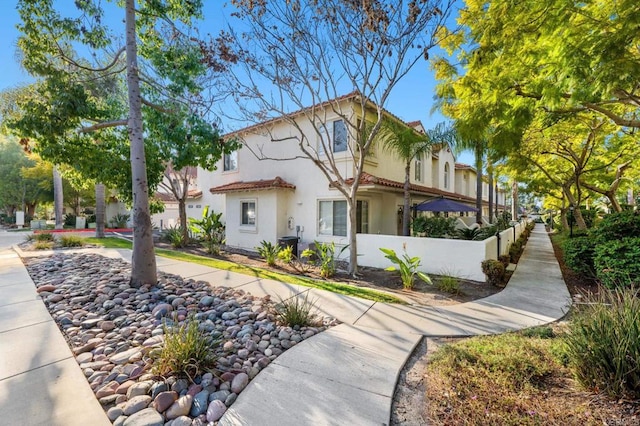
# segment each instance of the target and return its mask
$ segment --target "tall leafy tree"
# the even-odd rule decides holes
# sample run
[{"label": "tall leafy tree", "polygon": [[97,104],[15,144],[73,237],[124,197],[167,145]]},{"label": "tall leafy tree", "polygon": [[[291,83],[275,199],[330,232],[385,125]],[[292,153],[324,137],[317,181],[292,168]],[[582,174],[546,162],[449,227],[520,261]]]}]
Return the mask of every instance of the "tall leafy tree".
[{"label": "tall leafy tree", "polygon": [[10,137],[0,136],[0,193],[0,207],[11,217],[16,211],[24,209],[28,216],[33,216],[39,202],[50,202],[52,198],[52,166],[36,155],[28,154],[16,140]]},{"label": "tall leafy tree", "polygon": [[[377,0],[362,2],[335,0],[271,2],[257,2],[249,0],[233,0],[237,16],[247,30],[233,38],[238,42],[232,46],[240,66],[235,68],[230,82],[231,92],[244,119],[252,123],[261,123],[269,119],[281,119],[292,127],[292,134],[286,141],[297,145],[299,152],[295,157],[309,159],[346,200],[350,256],[349,269],[351,274],[357,274],[357,242],[356,238],[357,194],[366,158],[381,128],[388,100],[398,82],[423,58],[427,57],[438,40],[447,35],[445,24],[454,4],[454,0],[399,1],[391,3]],[[343,120],[349,143],[335,152],[330,135],[330,120],[337,119]],[[347,154],[353,161],[353,174],[346,175],[338,162]],[[258,158],[268,160],[283,160],[290,159],[256,150]],[[283,142],[279,136],[271,135],[271,139]],[[302,110],[301,114],[290,114]]]},{"label": "tall leafy tree", "polygon": [[[74,17],[62,16],[56,9],[52,0],[23,0],[18,2],[18,10],[23,22],[19,27],[22,33],[18,43],[24,54],[23,64],[28,71],[39,78],[37,98],[32,98],[20,106],[29,113],[13,126],[24,136],[36,139],[39,152],[51,160],[65,159],[99,182],[130,181],[129,198],[133,205],[134,237],[131,284],[137,286],[156,282],[156,270],[149,205],[149,188],[155,189],[169,158],[160,158],[161,144],[173,141],[155,140],[149,136],[153,126],[161,126],[164,122],[156,118],[147,120],[156,113],[168,118],[196,113],[204,125],[211,99],[205,96],[204,78],[212,70],[219,70],[215,47],[199,38],[193,24],[201,15],[202,1],[180,0],[165,2],[146,0],[126,0],[117,4],[123,12],[125,27],[111,30],[106,24],[104,6],[98,1],[89,0],[74,2],[79,14]],[[215,140],[207,140],[215,155],[221,157],[222,145]],[[189,126],[194,120],[180,120],[176,126]],[[122,189],[125,185],[108,185]],[[121,163],[129,163],[128,171]]]}]

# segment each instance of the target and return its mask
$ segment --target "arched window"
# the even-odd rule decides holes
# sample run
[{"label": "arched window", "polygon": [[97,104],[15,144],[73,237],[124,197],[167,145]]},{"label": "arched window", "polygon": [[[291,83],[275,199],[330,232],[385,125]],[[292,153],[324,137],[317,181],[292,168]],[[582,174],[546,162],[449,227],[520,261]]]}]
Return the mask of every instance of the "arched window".
[{"label": "arched window", "polygon": [[444,188],[447,189],[449,188],[450,176],[450,170],[449,163],[447,162],[444,167]]}]

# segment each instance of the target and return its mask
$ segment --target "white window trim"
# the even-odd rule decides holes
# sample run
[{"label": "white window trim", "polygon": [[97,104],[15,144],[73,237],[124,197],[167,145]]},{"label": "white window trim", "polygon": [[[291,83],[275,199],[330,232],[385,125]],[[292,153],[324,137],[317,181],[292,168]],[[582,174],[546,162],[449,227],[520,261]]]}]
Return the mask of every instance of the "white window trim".
[{"label": "white window trim", "polygon": [[349,236],[348,209],[348,204],[347,207],[347,224],[346,235],[335,235],[334,231],[333,220],[334,219],[332,216],[332,229],[331,234],[322,234],[320,230],[320,202],[331,202],[332,204],[335,202],[343,202],[347,203],[346,199],[340,198],[328,198],[326,199],[318,199],[316,205],[316,234],[319,239],[345,238]]},{"label": "white window trim", "polygon": [[[239,173],[239,155],[238,150],[236,150],[229,154],[223,154],[222,159],[222,167],[221,169],[223,174]],[[231,154],[235,154],[236,158],[236,165],[235,169],[225,170],[225,155],[233,155]]]},{"label": "white window trim", "polygon": [[[239,199],[240,206],[239,213],[239,231],[242,232],[253,233],[257,233],[258,215],[259,215],[258,210],[258,202],[257,198],[249,198],[245,199]],[[253,225],[249,224],[242,224],[242,205],[245,203],[254,203],[255,207],[255,222]]]}]

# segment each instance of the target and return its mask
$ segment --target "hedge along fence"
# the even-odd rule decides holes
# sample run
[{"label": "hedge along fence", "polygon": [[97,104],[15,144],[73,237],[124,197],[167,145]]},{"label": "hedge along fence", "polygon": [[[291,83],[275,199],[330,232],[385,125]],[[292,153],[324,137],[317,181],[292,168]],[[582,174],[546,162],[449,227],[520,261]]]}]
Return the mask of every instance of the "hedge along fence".
[{"label": "hedge along fence", "polygon": [[[394,250],[399,256],[406,251],[407,255],[420,257],[422,262],[420,271],[430,274],[439,274],[445,271],[450,275],[460,278],[478,281],[486,281],[481,265],[482,261],[489,259],[498,259],[498,242],[495,236],[481,241],[435,238],[397,236],[373,234],[357,234],[358,260],[358,265],[385,269],[392,265],[378,248],[386,248]],[[517,239],[525,228],[527,222],[521,222],[515,225],[515,237],[513,227],[500,232],[500,254],[508,254],[510,244]]]}]

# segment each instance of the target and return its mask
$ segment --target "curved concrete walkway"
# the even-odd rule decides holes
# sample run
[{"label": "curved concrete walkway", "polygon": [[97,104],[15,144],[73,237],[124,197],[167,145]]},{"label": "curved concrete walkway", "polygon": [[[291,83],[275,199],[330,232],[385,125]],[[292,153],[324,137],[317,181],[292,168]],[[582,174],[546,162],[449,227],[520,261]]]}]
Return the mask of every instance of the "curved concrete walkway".
[{"label": "curved concrete walkway", "polygon": [[[374,302],[309,288],[229,272],[189,263],[158,257],[158,268],[166,272],[209,282],[214,285],[240,288],[257,296],[268,294],[284,298],[308,296],[315,301],[321,312],[339,319],[344,323],[302,342],[284,353],[252,380],[220,421],[220,425],[343,425],[347,424],[386,425],[390,421],[392,399],[399,373],[422,336],[465,336],[500,333],[544,324],[561,319],[570,307],[571,299],[554,256],[550,241],[542,226],[538,225],[533,232],[518,265],[507,287],[498,294],[477,301],[445,307],[400,306]],[[21,382],[32,396],[53,394],[47,386],[36,386],[29,377],[34,369],[25,368],[8,376],[1,368],[12,363],[5,359],[4,348],[10,344],[9,335],[2,330],[14,330],[52,320],[41,312],[32,320],[17,319],[0,304],[0,329],[0,419],[14,411],[10,396],[14,389],[11,377],[24,376]],[[16,273],[31,285],[28,298],[36,311],[44,309],[42,302],[35,303],[34,287],[24,268],[14,263],[6,269],[4,261],[0,260],[0,289],[9,291],[11,277]],[[68,372],[70,382],[66,386],[91,391],[78,369]],[[86,411],[98,425],[106,417],[95,400],[86,402]],[[100,250],[102,254],[130,259],[130,250]],[[34,355],[20,345],[12,350],[18,359],[20,352],[28,359]],[[29,424],[73,424],[68,418],[60,422],[52,418],[45,423]],[[52,401],[47,411],[55,413],[63,402]]]}]

